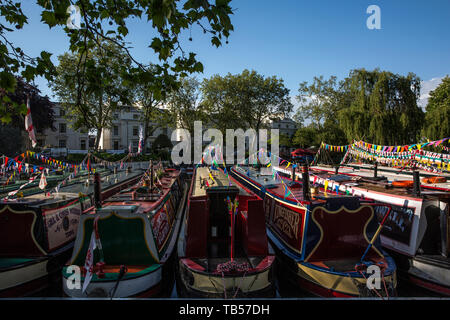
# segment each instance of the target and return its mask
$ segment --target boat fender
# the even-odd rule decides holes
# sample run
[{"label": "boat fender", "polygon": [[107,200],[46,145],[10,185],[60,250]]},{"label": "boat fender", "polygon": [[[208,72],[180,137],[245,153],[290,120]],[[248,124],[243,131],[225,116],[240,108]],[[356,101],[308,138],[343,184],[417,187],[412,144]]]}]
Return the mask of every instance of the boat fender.
[{"label": "boat fender", "polygon": [[392,184],[393,187],[402,187],[409,188],[413,187],[413,181],[411,180],[403,180],[401,181],[393,181]]},{"label": "boat fender", "polygon": [[436,177],[430,177],[422,179],[422,183],[427,184],[444,183],[446,182],[446,177],[438,176],[434,176]]}]

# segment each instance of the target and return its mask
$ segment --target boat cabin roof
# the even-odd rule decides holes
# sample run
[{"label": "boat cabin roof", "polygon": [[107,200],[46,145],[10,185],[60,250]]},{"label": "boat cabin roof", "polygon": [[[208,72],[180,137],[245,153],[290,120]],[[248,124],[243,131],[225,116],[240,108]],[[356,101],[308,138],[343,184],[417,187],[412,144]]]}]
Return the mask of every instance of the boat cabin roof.
[{"label": "boat cabin roof", "polygon": [[[342,184],[363,189],[371,190],[377,192],[403,196],[420,198],[420,196],[415,196],[413,193],[413,188],[403,187],[391,187],[390,184],[394,181],[412,181],[414,177],[405,173],[384,171],[378,167],[378,179],[373,179],[373,171],[344,167],[340,167],[337,175],[330,172],[330,171],[334,171],[334,168],[319,166],[315,166],[310,168],[314,171],[313,174],[329,180],[333,180]],[[450,198],[450,192],[446,192],[441,190],[436,190],[421,188],[421,196],[430,199],[436,198],[437,199]],[[450,188],[450,182],[431,184],[424,184],[421,177],[421,185],[438,187],[443,188]]]},{"label": "boat cabin roof", "polygon": [[[284,199],[286,192],[285,184],[290,192],[290,193],[285,199],[293,201],[306,201],[303,196],[303,187],[301,181],[292,181],[291,179],[282,177],[278,175],[277,176],[273,176],[271,168],[261,167],[260,169],[252,167],[244,167],[240,166],[238,167],[234,167],[234,170],[256,182],[262,186],[268,191],[273,194],[275,194]],[[314,203],[327,201],[327,199],[336,198],[331,192],[324,192],[317,189],[315,194],[311,194],[313,201],[307,200]],[[347,198],[352,198],[351,196]]]},{"label": "boat cabin roof", "polygon": [[[35,205],[50,204],[69,199],[74,199],[78,197],[80,193],[85,194],[90,194],[94,191],[93,175],[91,175],[89,184],[87,184],[88,177],[86,175],[82,180],[75,183],[66,185],[61,187],[58,193],[55,192],[54,188],[47,188],[46,190],[39,193],[29,195],[22,198],[17,198],[6,200],[3,202]],[[142,174],[142,170],[135,170],[128,173],[124,170],[114,174],[110,171],[101,173],[101,184],[102,188],[106,188],[111,185],[131,177]],[[48,191],[52,194],[47,195]],[[73,179],[79,178],[78,176]]]},{"label": "boat cabin roof", "polygon": [[213,170],[209,167],[198,167],[196,170],[195,179],[193,182],[192,192],[191,196],[194,197],[201,196],[205,196],[207,191],[208,187],[229,187],[233,186],[239,188],[239,195],[250,195],[248,192],[235,183],[232,179],[227,177],[221,169]]},{"label": "boat cabin roof", "polygon": [[128,212],[134,212],[147,213],[158,205],[171,189],[180,173],[180,170],[166,169],[163,176],[159,179],[161,184],[155,184],[154,189],[150,190],[151,188],[143,185],[143,179],[137,184],[127,189],[123,190],[119,193],[109,198],[103,202],[102,211],[117,208],[121,208]]}]

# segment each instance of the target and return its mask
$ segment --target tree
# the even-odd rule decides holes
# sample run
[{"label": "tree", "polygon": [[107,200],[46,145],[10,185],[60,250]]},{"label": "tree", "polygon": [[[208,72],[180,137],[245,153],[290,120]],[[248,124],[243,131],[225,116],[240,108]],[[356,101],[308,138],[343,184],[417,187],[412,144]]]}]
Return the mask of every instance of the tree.
[{"label": "tree", "polygon": [[340,126],[345,133],[349,141],[353,138],[366,140],[376,144],[387,145],[393,145],[408,144],[417,141],[422,127],[424,114],[417,104],[420,92],[420,79],[413,73],[403,76],[386,71],[375,70],[369,71],[362,69],[351,71],[349,76],[341,84],[341,94],[345,97],[339,107],[339,114]]},{"label": "tree", "polygon": [[[196,54],[192,52],[186,53],[182,47],[182,31],[189,29],[195,24],[199,26],[204,32],[211,34],[211,43],[217,47],[222,44],[223,37],[227,38],[233,29],[230,18],[232,11],[229,5],[230,0],[220,0],[212,4],[207,0],[186,0],[179,4],[177,0],[132,1],[128,0],[116,1],[100,1],[79,0],[75,2],[79,9],[82,21],[80,29],[64,29],[70,38],[70,51],[78,54],[77,75],[86,68],[86,56],[92,48],[99,46],[99,41],[106,41],[124,50],[135,67],[134,73],[139,72],[143,74],[143,78],[152,76],[161,78],[161,82],[172,82],[180,75],[195,72],[203,72],[203,65],[196,58]],[[156,33],[148,47],[159,57],[159,64],[155,60],[154,64],[159,66],[161,72],[155,75],[153,65],[147,65],[137,60],[131,53],[130,47],[125,39],[129,31],[126,25],[136,18],[151,22],[150,32]],[[39,4],[45,9],[42,14],[42,20],[51,27],[59,25],[65,26],[67,18],[66,11],[70,4],[70,0],[38,0]],[[83,77],[77,76],[80,92],[84,90]],[[76,104],[81,103],[79,93]]]},{"label": "tree", "polygon": [[324,80],[323,76],[318,77],[314,77],[312,84],[308,86],[307,82],[300,83],[297,100],[301,103],[294,118],[303,125],[309,122],[307,126],[298,129],[293,139],[294,144],[304,147],[319,146],[322,141],[337,145],[347,144],[347,140],[338,120],[338,113],[340,108],[345,100],[346,93],[339,90],[339,85],[335,76],[331,76],[328,80]]},{"label": "tree", "polygon": [[[123,49],[138,71],[147,75],[152,75],[152,68],[137,60],[131,53],[129,44],[125,39],[129,31],[128,26],[136,20],[149,21],[149,34],[155,31],[156,35],[148,46],[159,58],[158,64],[163,72],[157,75],[161,79],[171,81],[179,75],[203,71],[203,66],[196,58],[196,54],[192,52],[187,53],[183,49],[183,31],[190,30],[195,24],[211,37],[211,43],[218,47],[222,45],[223,40],[228,38],[233,28],[230,17],[233,13],[229,4],[231,0],[216,0],[214,4],[207,0],[155,0],[151,1],[133,0],[108,1],[100,0],[37,0],[37,4],[42,7],[41,21],[51,28],[62,27],[70,40],[70,49],[78,58],[75,70],[78,93],[75,104],[82,104],[86,71],[89,67],[87,56],[101,41],[106,41]],[[13,92],[15,86],[14,75],[20,72],[27,81],[31,81],[38,75],[43,75],[50,81],[55,69],[50,59],[50,53],[43,51],[39,57],[34,59],[26,56],[20,48],[16,48],[6,37],[6,33],[14,30],[1,23],[0,30],[0,72],[1,87]],[[20,4],[10,0],[4,0],[0,5],[0,14],[9,23],[20,29],[28,21],[22,10]],[[81,19],[80,29],[74,29],[67,26],[69,15],[66,10],[74,4]],[[8,121],[8,113],[2,109],[3,105],[0,100],[0,121]]]},{"label": "tree", "polygon": [[[128,80],[126,78],[125,81],[131,88],[131,99],[133,103],[141,108],[142,112],[141,120],[144,124],[143,131],[143,145],[146,146],[148,137],[159,127],[165,124],[161,119],[164,114],[157,108],[161,107],[166,100],[168,92],[175,90],[179,85],[175,78],[170,78],[165,79],[158,76],[163,71],[160,66],[150,64],[151,73],[142,73],[134,69],[131,73]],[[154,126],[149,125],[153,122],[158,124]]]},{"label": "tree", "polygon": [[[0,155],[13,156],[24,151],[24,139],[21,139],[22,131],[19,127],[9,125],[0,123],[0,138],[2,142],[0,145]],[[10,139],[10,137],[20,137],[15,139]]]},{"label": "tree", "polygon": [[[33,125],[35,132],[41,132],[47,129],[56,130],[53,125],[54,121],[54,117],[53,104],[46,95],[45,97],[40,95],[40,90],[36,87],[26,82],[23,78],[18,77],[14,79],[16,84],[14,92],[8,92],[5,88],[0,88],[0,98],[9,118],[8,123],[3,123],[0,135],[3,147],[3,154],[11,154],[12,151],[20,150],[23,145],[21,139],[18,139],[17,132],[26,136],[27,145],[31,148],[31,143],[29,143],[28,135],[25,129],[25,119],[24,115],[27,111],[26,104],[29,97],[29,102]],[[14,135],[16,139],[10,139]],[[18,129],[13,131],[13,127]],[[13,143],[9,146],[9,142]]]},{"label": "tree", "polygon": [[223,132],[227,129],[247,128],[251,128],[257,131],[265,126],[264,122],[270,117],[286,117],[292,110],[293,106],[290,101],[289,90],[284,85],[283,80],[274,76],[266,78],[255,71],[244,70],[241,74],[233,75],[230,73],[224,77],[217,75],[203,81],[202,86],[202,104],[205,108],[206,113],[210,115],[209,119],[217,128]]},{"label": "tree", "polygon": [[279,135],[279,145],[282,146],[287,147],[291,147],[292,144],[291,139],[288,135],[282,133],[280,134]]},{"label": "tree", "polygon": [[26,115],[26,108],[23,100],[18,101],[13,99],[9,99],[9,95],[23,91],[16,87],[24,82],[30,82],[37,76],[43,76],[49,81],[54,73],[54,68],[50,59],[51,54],[45,51],[41,52],[39,57],[32,58],[24,52],[21,48],[14,45],[8,38],[8,34],[15,29],[22,29],[27,22],[27,18],[22,11],[21,4],[10,0],[5,0],[0,3],[0,14],[7,23],[0,23],[0,87],[2,91],[0,97],[0,123],[9,123],[13,120],[13,116]]},{"label": "tree", "polygon": [[[29,98],[30,107],[34,129],[38,131],[43,131],[46,129],[56,130],[53,125],[54,119],[54,115],[53,104],[47,96],[43,97],[39,89],[35,86],[26,82],[23,78],[17,77],[15,80],[16,84],[15,91],[11,93],[7,92],[4,88],[0,88],[0,97],[5,101],[4,106],[7,111],[10,125],[20,127],[25,133],[24,115],[27,111],[26,102],[27,104],[27,98]],[[21,105],[20,109],[15,108],[14,105]]]},{"label": "tree", "polygon": [[173,145],[171,141],[168,136],[164,134],[161,134],[157,136],[153,144],[152,145],[152,149],[155,151],[160,150],[158,149],[169,148],[173,146]]},{"label": "tree", "polygon": [[318,133],[318,129],[311,125],[308,126],[299,128],[294,135],[292,140],[293,144],[294,145],[299,147],[306,148],[313,146],[317,146],[320,145],[320,139]]},{"label": "tree", "polygon": [[367,71],[363,69],[351,71],[348,77],[338,83],[333,75],[328,81],[317,76],[309,87],[305,82],[300,84],[299,95],[298,99],[303,103],[300,107],[296,117],[300,121],[310,120],[310,125],[317,129],[317,134],[327,143],[337,145],[349,144],[353,139],[364,139],[376,144],[390,145],[407,144],[412,143],[418,139],[423,120],[423,112],[417,105],[420,89],[420,79],[412,73],[403,76],[380,70]]},{"label": "tree", "polygon": [[66,53],[58,57],[60,63],[57,68],[57,75],[51,85],[62,106],[67,110],[66,117],[71,123],[74,129],[85,131],[96,130],[95,148],[97,151],[99,144],[102,130],[112,126],[113,112],[122,104],[127,104],[130,100],[129,89],[124,82],[124,78],[128,76],[131,61],[124,51],[113,44],[105,43],[100,43],[100,46],[90,50],[89,54],[85,55],[86,68],[83,75],[84,83],[80,92],[80,84],[77,80],[76,71],[79,55]]},{"label": "tree", "polygon": [[442,81],[442,83],[434,90],[430,92],[430,97],[426,107],[425,122],[422,134],[431,140],[436,140],[450,136],[450,77],[447,75]]},{"label": "tree", "polygon": [[325,121],[336,121],[337,94],[338,95],[336,76],[331,76],[329,80],[324,80],[323,76],[318,77],[314,77],[312,84],[308,86],[307,82],[300,82],[297,99],[300,103],[300,105],[295,116],[296,121],[303,125],[307,122],[311,123],[313,127],[318,129],[322,128]]},{"label": "tree", "polygon": [[199,121],[206,120],[206,116],[204,112],[203,107],[201,104],[201,99],[200,82],[195,78],[182,78],[180,81],[180,86],[176,89],[171,91],[168,96],[165,112],[161,116],[162,122],[169,126],[188,130],[193,137],[194,125],[194,121]]}]

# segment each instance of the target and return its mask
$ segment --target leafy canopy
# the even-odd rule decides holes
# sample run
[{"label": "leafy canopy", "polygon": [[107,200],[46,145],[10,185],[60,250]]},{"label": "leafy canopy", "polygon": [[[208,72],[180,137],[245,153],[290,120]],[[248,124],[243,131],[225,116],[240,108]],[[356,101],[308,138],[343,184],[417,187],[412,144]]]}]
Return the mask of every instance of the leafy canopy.
[{"label": "leafy canopy", "polygon": [[[213,2],[208,0],[76,0],[37,0],[37,4],[42,8],[41,21],[50,28],[61,27],[70,39],[69,50],[78,57],[77,74],[85,74],[88,67],[86,56],[103,41],[107,41],[123,49],[143,79],[159,77],[171,83],[179,75],[184,76],[191,72],[203,72],[203,65],[197,60],[194,52],[185,52],[182,47],[182,32],[195,25],[211,36],[211,43],[218,47],[222,45],[223,40],[228,38],[233,28],[230,17],[233,13],[230,4],[230,0],[217,0]],[[16,84],[14,75],[20,73],[26,81],[31,81],[37,76],[44,76],[48,80],[52,80],[56,70],[50,59],[51,53],[42,51],[39,57],[31,58],[9,41],[7,35],[15,29],[21,29],[29,20],[23,12],[19,1],[5,0],[0,3],[0,15],[5,18],[7,24],[0,24],[0,86],[9,92],[13,92]],[[134,19],[148,21],[149,33],[155,34],[148,46],[158,57],[158,72],[155,74],[152,68],[134,57],[130,51],[131,45],[125,41],[129,31],[128,27]],[[67,25],[69,14],[67,10],[72,5],[78,6],[81,19],[80,29],[70,29]],[[79,82],[76,104],[81,104],[81,92],[85,90],[82,76],[78,75]],[[0,121],[5,122],[9,121],[3,101],[0,101]]]},{"label": "leafy canopy", "polygon": [[428,139],[433,140],[444,138],[450,136],[450,77],[447,75],[442,81],[442,83],[434,90],[430,92],[430,97],[426,109],[425,124],[423,130],[423,135],[427,137]]}]

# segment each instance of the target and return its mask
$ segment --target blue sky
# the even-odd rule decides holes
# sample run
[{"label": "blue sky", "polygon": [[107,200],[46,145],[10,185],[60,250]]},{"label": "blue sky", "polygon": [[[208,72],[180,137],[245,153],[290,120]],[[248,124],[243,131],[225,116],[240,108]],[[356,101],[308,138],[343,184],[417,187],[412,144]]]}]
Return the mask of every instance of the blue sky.
[{"label": "blue sky", "polygon": [[[231,6],[237,10],[231,18],[235,29],[229,39],[229,43],[219,48],[213,47],[208,37],[196,26],[184,34],[183,48],[187,51],[194,51],[205,68],[204,73],[196,76],[201,79],[216,74],[239,73],[244,69],[253,69],[266,76],[275,75],[283,79],[292,96],[296,96],[299,82],[312,80],[314,76],[322,75],[327,78],[335,74],[340,80],[347,75],[351,69],[360,68],[372,69],[377,68],[405,75],[409,72],[415,72],[424,82],[434,80],[429,84],[450,73],[450,0],[413,1],[397,0],[382,1],[346,0],[339,1],[319,0],[315,1],[307,0],[234,0]],[[68,39],[61,27],[50,29],[40,22],[40,8],[30,0],[22,3],[24,12],[29,18],[29,23],[24,29],[11,34],[10,38],[30,55],[35,57],[42,49],[53,53],[53,61],[57,62],[56,56],[68,50]],[[140,61],[149,62],[156,58],[148,47],[153,34],[150,25],[143,21],[132,21],[129,27],[130,33],[127,39],[133,43],[133,53]],[[366,26],[366,21],[370,15],[366,13],[367,7],[374,4],[381,8],[381,30],[369,30]],[[43,94],[51,95],[45,80],[39,78],[36,82]],[[191,32],[193,41],[188,41]]]}]

